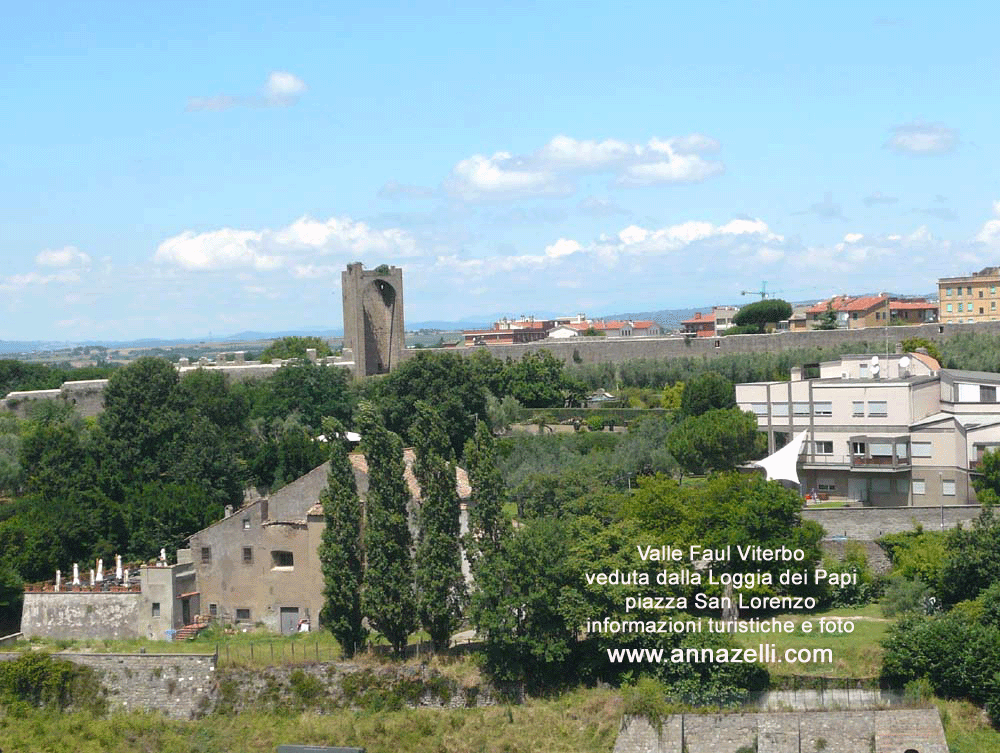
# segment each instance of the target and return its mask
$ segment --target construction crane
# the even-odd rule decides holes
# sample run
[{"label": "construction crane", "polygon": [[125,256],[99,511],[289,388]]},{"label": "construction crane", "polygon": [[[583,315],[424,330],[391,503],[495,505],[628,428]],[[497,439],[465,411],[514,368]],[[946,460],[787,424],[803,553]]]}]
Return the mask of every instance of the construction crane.
[{"label": "construction crane", "polygon": [[761,296],[761,300],[765,300],[777,293],[783,292],[781,291],[768,291],[767,286],[767,282],[766,280],[762,281],[761,290],[742,290],[741,295],[753,294]]}]

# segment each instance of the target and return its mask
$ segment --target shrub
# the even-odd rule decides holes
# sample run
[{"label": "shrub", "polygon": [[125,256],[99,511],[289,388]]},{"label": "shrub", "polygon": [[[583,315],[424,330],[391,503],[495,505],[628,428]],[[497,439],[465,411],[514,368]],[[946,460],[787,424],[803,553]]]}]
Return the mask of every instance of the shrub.
[{"label": "shrub", "polygon": [[106,710],[105,692],[92,669],[55,658],[45,653],[27,653],[14,660],[0,663],[0,702],[5,705],[22,703],[36,707],[62,710],[72,707],[102,713]]}]

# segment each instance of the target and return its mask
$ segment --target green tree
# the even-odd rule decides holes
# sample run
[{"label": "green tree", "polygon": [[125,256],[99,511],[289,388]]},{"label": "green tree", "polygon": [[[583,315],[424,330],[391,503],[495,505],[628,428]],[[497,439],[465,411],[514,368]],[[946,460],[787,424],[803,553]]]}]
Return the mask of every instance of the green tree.
[{"label": "green tree", "polygon": [[964,600],[974,599],[991,584],[1000,581],[1000,522],[996,519],[994,508],[986,505],[970,529],[955,529],[948,533],[945,546],[947,555],[942,566],[938,590],[945,604],[954,604]]},{"label": "green tree", "polygon": [[787,302],[780,299],[765,299],[742,307],[734,317],[734,324],[739,327],[750,326],[756,327],[758,332],[763,333],[768,324],[773,324],[790,318],[792,314],[792,306]]},{"label": "green tree", "polygon": [[724,471],[733,469],[743,462],[760,456],[766,451],[766,440],[758,430],[756,417],[751,413],[732,408],[725,410],[711,410],[701,415],[688,417],[674,427],[667,439],[668,449],[684,471],[690,474],[700,474],[712,471]]},{"label": "green tree", "polygon": [[[915,352],[920,348],[924,348],[929,356],[935,359],[942,365],[944,365],[944,358],[938,346],[934,343],[924,338],[914,337],[903,339],[901,344],[904,352]],[[960,368],[973,368],[970,364]]]},{"label": "green tree", "polygon": [[580,669],[574,660],[586,605],[580,591],[581,575],[571,556],[571,530],[565,522],[541,519],[517,531],[503,543],[497,555],[484,560],[477,574],[477,588],[472,597],[471,618],[483,640],[486,669],[496,680],[522,682],[538,687],[575,677]]},{"label": "green tree", "polygon": [[460,533],[460,504],[456,486],[456,472],[449,439],[440,416],[428,403],[421,401],[416,404],[417,415],[411,433],[417,440],[415,447],[416,455],[413,470],[421,490],[419,521],[419,536],[414,569],[418,611],[422,625],[429,634],[436,651],[448,649],[451,635],[459,623],[465,598],[465,584],[461,566]]},{"label": "green tree", "polygon": [[978,475],[973,477],[973,484],[979,502],[984,505],[995,506],[1000,500],[1000,453],[995,450],[989,450],[984,452],[977,469]]},{"label": "green tree", "polygon": [[318,358],[323,358],[332,355],[332,351],[327,341],[317,336],[287,336],[273,342],[260,354],[259,361],[269,363],[274,359],[283,360],[295,358],[306,360],[307,356],[307,349],[316,349]]},{"label": "green tree", "polygon": [[264,420],[268,426],[277,420],[283,421],[293,413],[297,414],[300,423],[312,430],[319,431],[324,417],[333,417],[350,426],[357,397],[351,385],[349,372],[345,368],[334,366],[323,366],[306,362],[299,364],[286,364],[268,378],[257,383],[242,386],[248,393],[252,417]]},{"label": "green tree", "polygon": [[21,612],[23,600],[23,582],[13,568],[0,561],[0,635],[6,635],[16,632],[20,626]]},{"label": "green tree", "polygon": [[375,407],[365,401],[359,408],[357,425],[362,437],[361,449],[367,460],[369,475],[369,488],[366,499],[366,525],[364,533],[366,564],[362,593],[362,610],[372,626],[386,637],[398,657],[403,655],[408,637],[417,625],[411,552],[412,539],[408,524],[407,505],[410,497],[404,478],[402,443],[398,436],[386,429]]},{"label": "green tree", "polygon": [[345,656],[352,657],[365,641],[367,631],[364,627],[361,600],[363,577],[363,559],[361,525],[362,511],[352,467],[349,461],[345,427],[334,419],[330,419],[323,425],[330,447],[330,467],[326,488],[319,498],[323,505],[325,524],[319,554],[324,580],[324,602],[320,615],[321,622],[337,639]]},{"label": "green tree", "polygon": [[[372,397],[382,411],[387,428],[406,438],[410,444],[415,444],[415,437],[410,436],[417,401],[422,400],[435,406],[445,422],[453,451],[457,455],[475,429],[476,416],[483,418],[487,416],[486,401],[488,390],[483,380],[485,363],[453,353],[439,353],[424,351],[403,362],[388,375],[372,383]],[[506,392],[492,390],[493,394],[500,396]]]},{"label": "green tree", "polygon": [[694,416],[701,415],[711,410],[729,409],[736,407],[735,394],[735,388],[732,382],[716,372],[706,372],[685,383],[680,402],[680,415],[685,416]]},{"label": "green tree", "polygon": [[837,314],[834,310],[831,302],[828,302],[826,309],[820,316],[815,329],[822,330],[833,330],[837,329]]}]

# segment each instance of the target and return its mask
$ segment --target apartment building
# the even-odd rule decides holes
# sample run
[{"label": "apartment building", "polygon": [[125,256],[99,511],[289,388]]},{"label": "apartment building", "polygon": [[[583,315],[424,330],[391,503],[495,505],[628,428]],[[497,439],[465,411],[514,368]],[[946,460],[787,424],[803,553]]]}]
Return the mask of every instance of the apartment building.
[{"label": "apartment building", "polygon": [[1000,267],[987,267],[968,276],[943,278],[938,281],[940,308],[939,316],[942,323],[969,323],[985,321],[995,321],[1000,319],[997,290],[1000,283]]},{"label": "apartment building", "polygon": [[773,453],[804,429],[809,432],[797,465],[803,495],[814,492],[849,498],[869,506],[944,505],[976,503],[972,481],[984,451],[1000,447],[1000,403],[996,402],[1000,374],[942,369],[936,361],[922,352],[887,356],[851,355],[832,361],[793,369],[790,381],[736,385],[736,401],[743,410],[753,411]]}]

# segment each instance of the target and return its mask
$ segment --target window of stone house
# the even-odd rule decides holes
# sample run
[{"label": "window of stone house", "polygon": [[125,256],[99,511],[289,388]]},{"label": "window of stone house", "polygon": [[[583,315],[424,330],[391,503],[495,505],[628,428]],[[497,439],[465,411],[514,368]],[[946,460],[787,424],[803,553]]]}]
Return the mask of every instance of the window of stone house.
[{"label": "window of stone house", "polygon": [[151,617],[159,617],[161,610],[161,606],[159,602],[153,602],[151,606]]},{"label": "window of stone house", "polygon": [[959,312],[964,312],[963,303],[960,302],[957,306],[957,311]]},{"label": "window of stone house", "polygon": [[274,550],[272,553],[272,566],[275,568],[290,568],[294,567],[294,557],[291,551]]},{"label": "window of stone house", "polygon": [[971,296],[972,294],[972,288],[971,286],[967,286],[967,295]]},{"label": "window of stone house", "polygon": [[211,547],[201,547],[201,560],[203,564],[211,563]]},{"label": "window of stone house", "polygon": [[249,517],[245,518],[244,517],[242,521],[243,529],[245,530],[249,530],[251,526]]},{"label": "window of stone house", "polygon": [[947,304],[946,305],[946,310],[949,314],[953,312],[953,304],[949,303]]},{"label": "window of stone house", "polygon": [[978,289],[978,296],[979,298],[983,298],[984,296],[984,292],[981,288],[979,291]]},{"label": "window of stone house", "polygon": [[924,495],[926,492],[926,483],[924,479],[912,479],[912,491],[914,495]]},{"label": "window of stone house", "polygon": [[250,608],[237,608],[235,611],[236,620],[241,621],[250,621]]},{"label": "window of stone house", "polygon": [[946,291],[946,295],[948,296],[952,296],[953,294],[953,289],[951,288],[947,288]]},{"label": "window of stone house", "polygon": [[210,602],[209,607],[209,613],[210,617],[215,618],[218,616],[218,605]]},{"label": "window of stone house", "polygon": [[942,496],[955,496],[956,491],[955,488],[955,480],[942,480]]},{"label": "window of stone house", "polygon": [[253,559],[253,551],[252,547],[242,547],[242,558],[244,563],[252,563]]}]

